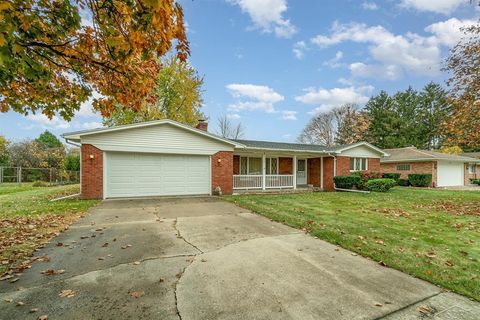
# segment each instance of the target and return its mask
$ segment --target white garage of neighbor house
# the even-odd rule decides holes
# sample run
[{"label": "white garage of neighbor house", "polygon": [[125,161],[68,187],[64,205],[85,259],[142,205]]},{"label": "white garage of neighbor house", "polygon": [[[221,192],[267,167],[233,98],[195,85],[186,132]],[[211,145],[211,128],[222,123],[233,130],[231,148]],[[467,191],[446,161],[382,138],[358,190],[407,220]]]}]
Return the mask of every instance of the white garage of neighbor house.
[{"label": "white garage of neighbor house", "polygon": [[408,148],[388,149],[384,150],[390,155],[381,159],[381,169],[382,173],[400,173],[402,179],[407,179],[409,174],[415,173],[432,174],[432,187],[445,187],[470,185],[470,179],[477,179],[477,170],[480,166],[480,161],[470,157],[454,155],[426,150],[420,150],[414,147],[406,147]]},{"label": "white garage of neighbor house", "polygon": [[81,197],[86,198],[108,198],[186,195],[209,195],[218,190],[225,194],[247,190],[293,189],[311,187],[326,191],[334,191],[333,179],[334,175],[348,175],[352,171],[380,171],[380,158],[386,155],[382,150],[365,142],[335,147],[289,143],[246,140],[228,140],[207,132],[208,123],[200,121],[196,128],[170,120],[159,120],[128,125],[67,133],[63,135],[67,142],[79,146],[81,150]]}]

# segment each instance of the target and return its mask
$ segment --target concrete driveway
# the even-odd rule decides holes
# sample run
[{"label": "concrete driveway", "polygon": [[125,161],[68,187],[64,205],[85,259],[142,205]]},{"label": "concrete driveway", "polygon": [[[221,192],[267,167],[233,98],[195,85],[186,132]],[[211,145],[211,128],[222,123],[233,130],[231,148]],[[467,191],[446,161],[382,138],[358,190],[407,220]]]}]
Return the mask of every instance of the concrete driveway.
[{"label": "concrete driveway", "polygon": [[[49,319],[335,319],[373,319],[385,317],[389,319],[480,319],[479,304],[457,295],[445,292],[430,284],[385,267],[291,228],[276,223],[216,198],[173,198],[169,199],[105,201],[37,254],[49,257],[35,263],[14,283],[0,282],[0,319],[33,319],[46,314]],[[62,274],[49,275],[41,274],[46,269],[65,270]],[[35,307],[38,311],[30,313]]]}]

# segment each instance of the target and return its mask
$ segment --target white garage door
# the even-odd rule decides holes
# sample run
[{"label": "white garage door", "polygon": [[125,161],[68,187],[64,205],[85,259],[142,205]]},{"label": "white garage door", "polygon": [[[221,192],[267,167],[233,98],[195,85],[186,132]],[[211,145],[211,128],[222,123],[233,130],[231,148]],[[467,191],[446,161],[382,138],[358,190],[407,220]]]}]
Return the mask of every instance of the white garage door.
[{"label": "white garage door", "polygon": [[153,196],[176,195],[185,195],[210,194],[210,161],[208,156],[153,154],[110,152],[106,155],[106,198],[121,197]]},{"label": "white garage door", "polygon": [[438,161],[437,168],[437,173],[438,185],[439,187],[452,186],[464,186],[464,164],[458,162]]}]

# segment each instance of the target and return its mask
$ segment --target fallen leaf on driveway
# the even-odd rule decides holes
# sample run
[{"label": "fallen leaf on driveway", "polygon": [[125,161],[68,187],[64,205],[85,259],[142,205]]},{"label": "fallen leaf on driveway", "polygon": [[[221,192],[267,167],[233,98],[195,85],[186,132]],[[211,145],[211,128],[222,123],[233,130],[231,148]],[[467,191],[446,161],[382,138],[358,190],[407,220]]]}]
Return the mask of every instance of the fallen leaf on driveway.
[{"label": "fallen leaf on driveway", "polygon": [[32,308],[31,310],[30,308],[30,313],[33,313],[38,312],[39,309],[37,308]]},{"label": "fallen leaf on driveway", "polygon": [[106,243],[105,243],[101,246],[103,247],[107,247],[108,246],[108,242]]},{"label": "fallen leaf on driveway", "polygon": [[140,261],[136,261],[132,264],[136,265],[140,265]]},{"label": "fallen leaf on driveway", "polygon": [[350,254],[353,256],[357,256],[359,254],[353,253]]},{"label": "fallen leaf on driveway", "polygon": [[41,316],[40,316],[36,319],[39,320],[48,320],[48,316],[47,315],[43,315]]},{"label": "fallen leaf on driveway", "polygon": [[137,298],[143,297],[142,296],[146,293],[143,291],[134,291],[136,292],[132,292],[131,295],[132,297]]},{"label": "fallen leaf on driveway", "polygon": [[431,315],[434,311],[433,309],[428,306],[422,306],[418,308],[418,312],[423,314],[426,315]]},{"label": "fallen leaf on driveway", "polygon": [[382,307],[384,305],[380,303],[375,303],[375,306],[380,307]]},{"label": "fallen leaf on driveway", "polygon": [[4,299],[4,300],[6,303],[10,303],[14,301],[11,299]]},{"label": "fallen leaf on driveway", "polygon": [[62,291],[59,295],[60,297],[65,298],[71,298],[75,296],[75,291],[74,291],[70,289],[65,289],[67,290],[62,290]]},{"label": "fallen leaf on driveway", "polygon": [[165,278],[164,277],[160,277],[159,282],[164,282],[165,280]]},{"label": "fallen leaf on driveway", "polygon": [[25,304],[25,303],[21,301],[17,301],[16,304],[16,306],[24,306]]}]

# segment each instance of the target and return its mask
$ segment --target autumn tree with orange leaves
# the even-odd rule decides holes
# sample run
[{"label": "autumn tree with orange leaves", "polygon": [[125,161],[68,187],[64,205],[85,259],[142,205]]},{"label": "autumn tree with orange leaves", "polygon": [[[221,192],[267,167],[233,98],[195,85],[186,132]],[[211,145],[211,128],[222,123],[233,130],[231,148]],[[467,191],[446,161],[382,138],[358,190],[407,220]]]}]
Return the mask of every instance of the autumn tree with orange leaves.
[{"label": "autumn tree with orange leaves", "polygon": [[87,101],[95,90],[101,95],[93,101],[93,107],[105,116],[110,114],[117,103],[137,111],[146,103],[153,103],[156,97],[150,93],[155,85],[156,75],[161,67],[159,58],[174,48],[179,59],[185,61],[189,53],[189,47],[185,32],[182,8],[175,0],[9,0],[0,2],[0,111],[5,112],[12,110],[24,114],[40,112],[50,117],[58,115],[69,121],[83,102]]},{"label": "autumn tree with orange leaves", "polygon": [[452,146],[456,145],[460,146],[466,151],[476,151],[480,150],[480,23],[479,23],[463,29],[466,38],[461,41],[452,49],[451,54],[447,61],[447,65],[446,69],[451,72],[451,77],[448,82],[451,88],[451,98],[453,102],[453,108],[451,117],[444,126],[447,133],[447,143]]}]

